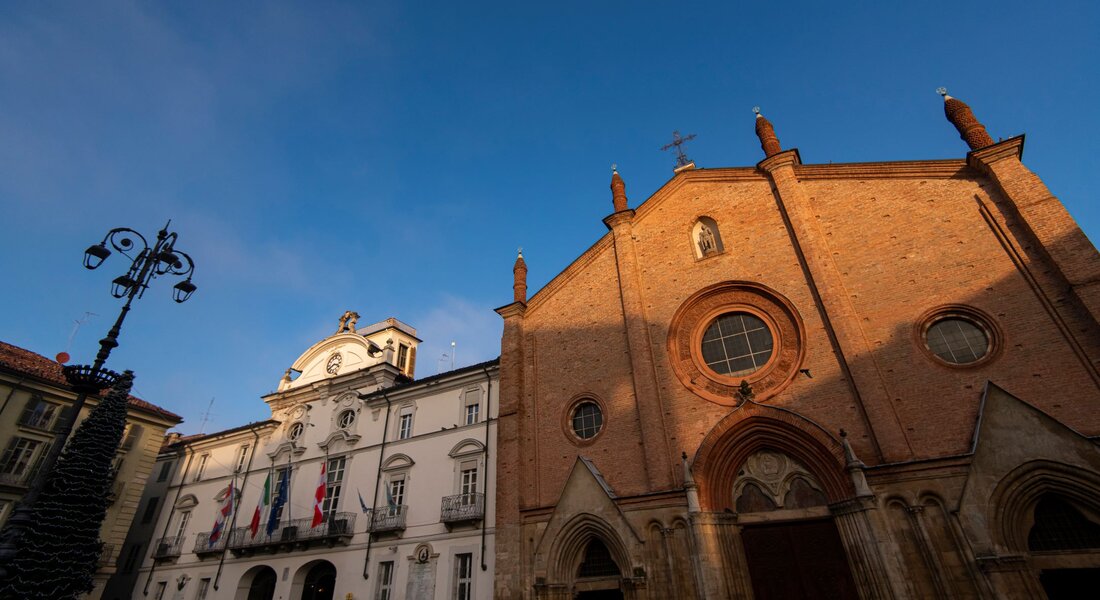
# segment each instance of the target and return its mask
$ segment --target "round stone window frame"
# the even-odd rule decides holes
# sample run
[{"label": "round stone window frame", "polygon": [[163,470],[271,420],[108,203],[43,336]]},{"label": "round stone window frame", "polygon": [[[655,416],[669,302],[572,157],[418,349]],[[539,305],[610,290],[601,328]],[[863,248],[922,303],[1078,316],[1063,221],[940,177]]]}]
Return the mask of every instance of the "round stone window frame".
[{"label": "round stone window frame", "polygon": [[[952,304],[936,307],[928,310],[917,320],[914,330],[914,342],[924,355],[937,365],[953,369],[971,369],[984,366],[998,357],[1003,347],[1004,336],[995,319],[987,313],[972,306]],[[930,349],[927,343],[927,333],[932,326],[945,319],[958,319],[966,321],[982,330],[988,340],[988,350],[984,356],[975,361],[967,363],[953,363],[942,358]]]},{"label": "round stone window frame", "polygon": [[[575,396],[567,403],[561,419],[561,426],[567,439],[577,446],[587,446],[593,444],[604,435],[608,426],[608,415],[605,403],[596,395],[589,393],[583,393]],[[601,416],[601,427],[591,438],[582,438],[575,432],[572,422],[575,411],[584,403],[592,403],[599,409]]]},{"label": "round stone window frame", "polygon": [[296,421],[288,426],[287,433],[287,439],[292,442],[297,442],[305,434],[305,424],[300,421]]},{"label": "round stone window frame", "polygon": [[[794,378],[805,356],[805,328],[792,303],[774,290],[760,284],[740,281],[730,281],[713,285],[697,292],[683,302],[677,310],[670,324],[667,343],[670,365],[680,382],[698,396],[720,405],[735,407],[738,403],[736,394],[742,381],[747,381],[752,387],[757,403],[766,400],[785,388]],[[717,317],[730,313],[747,313],[761,319],[769,329],[773,340],[773,351],[767,362],[753,373],[733,377],[716,373],[706,365],[702,355],[702,338],[707,329]]]}]

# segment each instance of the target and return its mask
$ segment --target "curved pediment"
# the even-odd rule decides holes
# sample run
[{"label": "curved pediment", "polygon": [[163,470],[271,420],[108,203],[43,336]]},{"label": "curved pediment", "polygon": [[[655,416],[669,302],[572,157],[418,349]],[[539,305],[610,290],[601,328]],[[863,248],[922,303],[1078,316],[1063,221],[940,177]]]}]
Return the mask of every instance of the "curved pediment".
[{"label": "curved pediment", "polygon": [[280,392],[316,382],[335,375],[357,371],[382,362],[383,354],[381,347],[356,333],[345,332],[336,334],[318,342],[308,349],[293,363],[291,370],[301,374],[292,381],[287,375],[278,386]]},{"label": "curved pediment", "polygon": [[474,454],[480,454],[484,452],[484,444],[472,438],[469,438],[457,443],[447,455],[453,458],[461,456],[466,456]]},{"label": "curved pediment", "polygon": [[407,454],[399,453],[387,458],[382,467],[382,471],[388,471],[408,468],[416,464]]}]

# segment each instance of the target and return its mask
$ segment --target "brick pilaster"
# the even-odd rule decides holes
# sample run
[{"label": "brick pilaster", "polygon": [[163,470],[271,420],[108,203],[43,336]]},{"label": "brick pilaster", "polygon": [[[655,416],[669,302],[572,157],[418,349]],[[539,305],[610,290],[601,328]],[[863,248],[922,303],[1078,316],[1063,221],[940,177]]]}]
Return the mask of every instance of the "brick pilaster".
[{"label": "brick pilaster", "polygon": [[496,469],[498,483],[496,487],[495,574],[494,598],[505,600],[522,597],[523,565],[528,563],[522,555],[522,534],[520,524],[519,506],[529,478],[522,445],[525,409],[523,402],[523,319],[527,304],[517,301],[496,310],[505,319],[501,346],[499,404],[497,420]]},{"label": "brick pilaster", "polygon": [[913,453],[880,374],[872,361],[863,360],[850,363],[847,357],[870,356],[873,351],[859,330],[858,317],[846,294],[842,281],[830,256],[829,249],[815,226],[809,200],[800,185],[795,170],[800,161],[797,149],[776,153],[756,165],[768,175],[773,184],[777,203],[789,226],[793,245],[802,258],[808,283],[817,298],[819,310],[843,370],[848,373],[853,393],[866,418],[872,443],[880,461],[891,462],[912,458]]},{"label": "brick pilaster", "polygon": [[[1015,210],[1017,219],[1034,241],[1032,245],[1039,249],[1051,267],[1057,270],[1066,285],[1086,308],[1095,322],[1100,323],[1100,259],[1095,248],[1060,202],[1050,191],[1039,177],[1021,163],[1024,137],[1017,137],[968,153],[968,164],[987,174]],[[1045,290],[1052,297],[1059,297],[1063,290]]]},{"label": "brick pilaster", "polygon": [[633,234],[633,223],[634,211],[628,209],[616,212],[604,220],[613,235],[619,286],[628,344],[636,408],[639,421],[647,476],[650,490],[670,489],[674,482],[673,466],[664,421],[664,411],[657,383],[652,346],[639,277]]}]

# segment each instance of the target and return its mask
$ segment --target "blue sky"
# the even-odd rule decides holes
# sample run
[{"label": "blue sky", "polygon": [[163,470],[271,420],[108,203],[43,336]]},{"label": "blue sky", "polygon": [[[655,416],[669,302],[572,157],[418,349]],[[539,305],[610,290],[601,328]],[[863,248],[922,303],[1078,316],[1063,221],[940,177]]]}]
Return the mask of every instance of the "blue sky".
[{"label": "blue sky", "polygon": [[[77,362],[89,362],[118,309],[108,284],[125,269],[117,255],[93,273],[80,267],[82,251],[112,227],[130,226],[150,236],[170,217],[181,248],[195,257],[198,293],[183,306],[170,301],[171,280],[160,281],[135,305],[108,367],[136,371],[136,394],[184,415],[183,431],[194,432],[210,399],[216,398],[208,431],[268,416],[259,396],[274,389],[284,369],[313,342],[333,332],[344,309],[358,310],[364,324],[393,315],[417,327],[423,340],[417,374],[434,375],[454,339],[458,366],[497,356],[501,324],[492,309],[511,300],[511,268],[517,246],[524,246],[532,294],[606,231],[600,220],[610,212],[609,165],[617,162],[635,206],[672,176],[673,156],[659,151],[674,129],[699,135],[686,148],[699,167],[751,166],[763,157],[753,133],[752,105],[761,105],[786,147],[798,147],[806,163],[962,158],[967,148],[944,118],[938,85],[969,103],[995,138],[1027,133],[1025,163],[1040,175],[1094,240],[1100,235],[1100,209],[1095,201],[1100,84],[1100,8],[1089,2],[808,2],[300,3],[5,3],[0,6],[0,207],[7,223],[0,241],[0,339],[50,356],[67,348]],[[72,338],[74,322],[93,312]]]}]

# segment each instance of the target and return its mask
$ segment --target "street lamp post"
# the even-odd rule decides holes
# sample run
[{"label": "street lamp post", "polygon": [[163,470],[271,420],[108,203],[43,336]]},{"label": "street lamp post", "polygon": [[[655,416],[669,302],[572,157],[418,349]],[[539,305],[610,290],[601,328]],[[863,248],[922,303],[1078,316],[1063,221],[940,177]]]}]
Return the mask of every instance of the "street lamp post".
[{"label": "street lamp post", "polygon": [[150,247],[146,238],[131,228],[117,228],[110,230],[99,244],[90,246],[85,252],[84,265],[89,271],[98,268],[112,253],[108,245],[132,262],[127,272],[113,280],[111,292],[115,298],[127,298],[114,324],[99,344],[100,348],[92,365],[72,365],[63,367],[63,373],[77,395],[68,417],[58,424],[54,441],[47,454],[41,461],[29,487],[0,533],[0,577],[4,576],[8,564],[17,551],[19,541],[30,521],[33,507],[44,486],[48,474],[53,468],[78,418],[88,394],[97,394],[113,385],[120,374],[103,368],[112,350],[119,345],[118,338],[122,324],[135,298],[140,298],[153,280],[161,275],[172,275],[186,278],[173,286],[173,298],[178,304],[186,301],[197,288],[190,280],[195,266],[189,255],[175,248],[177,233],[168,231],[169,222],[158,233],[155,243]]}]

